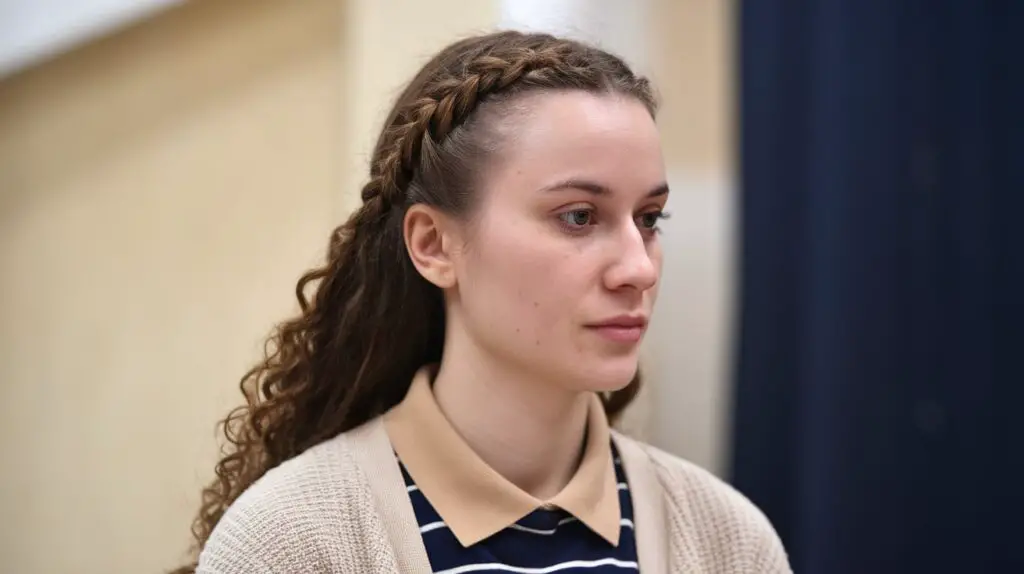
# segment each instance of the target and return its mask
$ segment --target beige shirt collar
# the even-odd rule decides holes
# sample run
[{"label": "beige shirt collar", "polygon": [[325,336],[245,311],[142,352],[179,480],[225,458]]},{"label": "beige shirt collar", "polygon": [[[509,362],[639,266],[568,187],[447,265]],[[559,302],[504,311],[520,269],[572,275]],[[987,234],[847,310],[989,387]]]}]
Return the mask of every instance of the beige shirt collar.
[{"label": "beige shirt collar", "polygon": [[611,544],[618,545],[621,517],[616,476],[611,454],[609,425],[599,397],[594,393],[589,410],[587,440],[580,466],[566,487],[550,500],[540,500],[519,488],[492,469],[468,446],[449,423],[434,399],[431,387],[431,370],[424,368],[416,375],[404,400],[385,415],[384,424],[393,447],[418,487],[465,548],[493,535],[546,504],[556,506],[570,513]]}]

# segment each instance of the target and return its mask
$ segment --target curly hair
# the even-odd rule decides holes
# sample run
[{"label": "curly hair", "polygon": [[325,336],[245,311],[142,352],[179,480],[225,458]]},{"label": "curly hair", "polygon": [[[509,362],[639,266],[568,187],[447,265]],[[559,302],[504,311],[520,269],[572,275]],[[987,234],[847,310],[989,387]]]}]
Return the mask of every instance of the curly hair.
[{"label": "curly hair", "polygon": [[[648,80],[633,73],[622,60],[592,46],[547,35],[506,31],[468,38],[446,47],[425,65],[397,99],[372,153],[369,178],[361,193],[362,205],[331,233],[325,264],[302,275],[296,288],[300,314],[278,325],[266,343],[264,359],[244,375],[239,384],[246,403],[230,412],[219,426],[226,442],[212,482],[203,490],[200,508],[191,528],[195,541],[191,563],[174,572],[194,572],[199,552],[231,503],[266,472],[320,442],[357,427],[387,411],[403,398],[415,373],[423,365],[440,361],[445,327],[443,294],[416,271],[406,251],[402,227],[407,208],[416,203],[428,204],[455,216],[465,216],[472,205],[481,167],[502,143],[494,118],[511,110],[510,101],[525,92],[579,90],[639,99],[654,116],[657,106]],[[602,396],[606,412],[613,422],[636,396],[640,383],[639,372],[625,388]]]}]

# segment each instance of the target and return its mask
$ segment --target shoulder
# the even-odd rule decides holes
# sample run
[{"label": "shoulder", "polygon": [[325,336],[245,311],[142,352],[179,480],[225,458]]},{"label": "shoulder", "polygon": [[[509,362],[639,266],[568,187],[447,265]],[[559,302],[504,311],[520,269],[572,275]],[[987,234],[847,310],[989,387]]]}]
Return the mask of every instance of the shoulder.
[{"label": "shoulder", "polygon": [[744,495],[722,479],[705,469],[689,461],[647,444],[638,443],[648,456],[665,489],[667,495],[676,502],[694,510],[700,510],[707,518],[728,521],[746,530],[775,534],[774,530],[764,513]]},{"label": "shoulder", "polygon": [[352,565],[364,563],[362,555],[372,551],[362,541],[383,539],[383,530],[374,518],[373,499],[364,474],[348,451],[347,435],[343,434],[316,446],[270,470],[239,496],[220,519],[200,555],[198,573],[218,574],[317,571],[344,566],[343,572],[358,571],[349,569]]},{"label": "shoulder", "polygon": [[675,537],[686,540],[689,547],[688,551],[701,555],[701,561],[729,562],[731,567],[752,571],[776,573],[790,572],[786,555],[779,537],[765,514],[745,496],[723,480],[696,464],[652,446],[618,434],[617,439],[623,449],[631,450],[645,462],[656,477],[661,488],[668,526]]}]

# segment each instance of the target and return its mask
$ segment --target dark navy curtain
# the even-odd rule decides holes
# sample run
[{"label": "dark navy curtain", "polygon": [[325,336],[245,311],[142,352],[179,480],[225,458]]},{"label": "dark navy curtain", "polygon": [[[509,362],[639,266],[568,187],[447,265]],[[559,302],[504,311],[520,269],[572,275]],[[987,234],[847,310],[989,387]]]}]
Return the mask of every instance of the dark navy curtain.
[{"label": "dark navy curtain", "polygon": [[766,512],[783,537],[796,572],[831,574],[1024,572],[1024,136],[1024,89],[1024,3],[1013,0],[749,0],[739,2],[741,218],[740,306],[735,376],[731,480]]}]

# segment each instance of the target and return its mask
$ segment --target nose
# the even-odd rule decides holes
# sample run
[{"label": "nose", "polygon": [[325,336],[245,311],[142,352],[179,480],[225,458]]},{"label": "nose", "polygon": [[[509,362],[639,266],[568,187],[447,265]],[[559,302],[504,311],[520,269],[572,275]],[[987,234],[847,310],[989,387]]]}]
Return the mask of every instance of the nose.
[{"label": "nose", "polygon": [[643,292],[653,287],[657,283],[660,272],[659,264],[651,255],[651,245],[645,239],[641,231],[634,225],[628,225],[622,233],[618,235],[616,249],[611,249],[614,259],[607,268],[604,279],[606,288],[613,291],[624,289],[633,289]]}]

